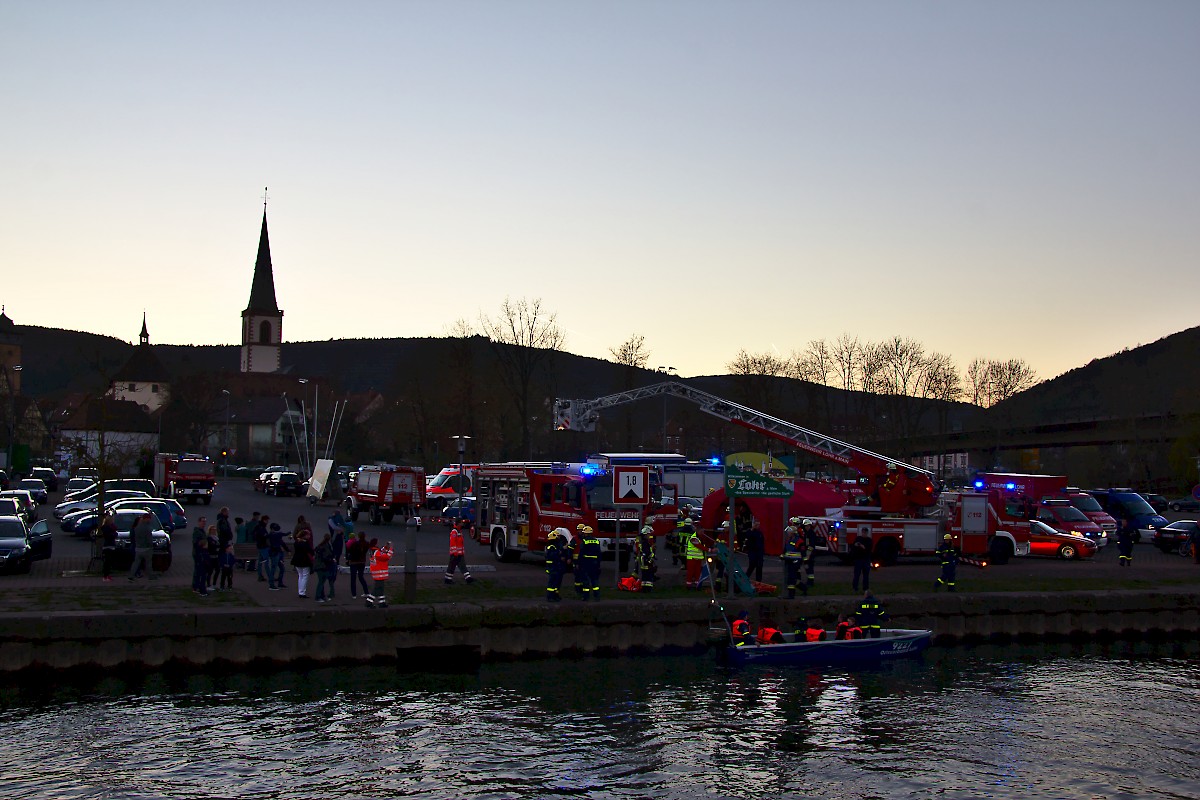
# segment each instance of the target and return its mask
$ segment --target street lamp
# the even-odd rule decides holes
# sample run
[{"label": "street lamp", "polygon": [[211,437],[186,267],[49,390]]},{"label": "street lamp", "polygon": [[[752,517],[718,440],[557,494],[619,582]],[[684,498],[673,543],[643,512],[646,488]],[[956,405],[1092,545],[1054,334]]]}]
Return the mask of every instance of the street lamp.
[{"label": "street lamp", "polygon": [[227,389],[221,389],[222,393],[225,397],[226,401],[226,410],[225,425],[222,440],[223,472],[224,476],[228,478],[228,466],[229,444],[231,392]]},{"label": "street lamp", "polygon": [[[5,369],[5,381],[9,396],[7,456],[5,467],[13,478],[14,473],[12,464],[16,424],[15,413],[15,393],[13,389],[13,385],[8,373],[8,369]],[[11,368],[13,372],[19,372],[23,369],[21,365],[15,365]]]},{"label": "street lamp", "polygon": [[467,435],[456,435],[451,437],[457,445],[459,473],[458,478],[458,495],[460,499],[465,495],[465,476],[464,467],[467,442],[472,438]]},{"label": "street lamp", "polygon": [[[303,451],[304,457],[301,465],[307,475],[311,475],[311,470],[309,466],[312,462],[310,454],[310,441],[308,432],[307,417],[307,411],[305,407],[305,398],[303,395],[301,399],[302,420],[304,436],[304,447]],[[314,410],[312,447],[311,453],[315,454],[316,425],[317,422]],[[299,378],[299,383],[306,386],[310,380],[306,378]],[[314,391],[317,384],[313,381]]]},{"label": "street lamp", "polygon": [[[664,391],[663,398],[663,453],[667,452],[668,448],[667,419],[667,401],[668,395]],[[677,377],[676,369],[672,366],[659,366],[655,371],[668,377]]]}]

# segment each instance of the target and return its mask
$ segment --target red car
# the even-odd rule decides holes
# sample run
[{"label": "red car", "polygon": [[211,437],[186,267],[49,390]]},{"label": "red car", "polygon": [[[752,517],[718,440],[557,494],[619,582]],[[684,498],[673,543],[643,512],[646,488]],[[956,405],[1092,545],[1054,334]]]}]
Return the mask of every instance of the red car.
[{"label": "red car", "polygon": [[1035,556],[1056,557],[1070,560],[1094,557],[1098,549],[1097,544],[1082,535],[1070,533],[1063,533],[1038,520],[1031,520],[1029,524],[1030,538],[1030,555]]}]

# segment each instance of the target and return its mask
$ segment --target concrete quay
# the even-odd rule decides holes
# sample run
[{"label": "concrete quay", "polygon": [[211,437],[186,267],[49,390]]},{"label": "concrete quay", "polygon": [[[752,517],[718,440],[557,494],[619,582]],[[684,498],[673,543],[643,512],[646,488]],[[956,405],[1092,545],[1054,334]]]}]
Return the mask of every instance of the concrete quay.
[{"label": "concrete quay", "polygon": [[[723,624],[700,597],[681,599],[627,599],[551,604],[530,600],[395,605],[386,609],[221,607],[164,610],[9,612],[0,617],[0,672],[94,668],[199,668],[391,661],[402,667],[439,669],[456,663],[546,657],[699,651],[711,645],[713,625]],[[1200,631],[1200,591],[1189,589],[1146,591],[1090,591],[1039,593],[983,593],[956,595],[888,595],[889,627],[931,629],[938,644],[1157,635],[1196,636]],[[848,605],[847,597],[788,601],[774,598],[722,599],[727,613],[748,610],[754,623],[770,622],[781,626],[800,616],[819,618],[829,628]]]}]

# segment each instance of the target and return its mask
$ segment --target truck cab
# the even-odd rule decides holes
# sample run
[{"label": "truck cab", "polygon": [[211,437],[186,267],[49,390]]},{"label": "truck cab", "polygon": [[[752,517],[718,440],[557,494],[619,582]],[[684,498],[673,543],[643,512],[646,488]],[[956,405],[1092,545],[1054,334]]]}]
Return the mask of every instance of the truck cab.
[{"label": "truck cab", "polygon": [[1088,490],[1088,494],[1095,498],[1102,508],[1116,520],[1118,528],[1132,528],[1134,542],[1150,541],[1156,529],[1164,527],[1168,524],[1167,520],[1156,512],[1140,494],[1129,488],[1110,488],[1101,490]]},{"label": "truck cab", "polygon": [[1066,499],[1048,499],[1042,501],[1036,509],[1036,519],[1059,531],[1083,536],[1102,548],[1108,544],[1108,534],[1096,523],[1091,521],[1083,512],[1076,508]]}]

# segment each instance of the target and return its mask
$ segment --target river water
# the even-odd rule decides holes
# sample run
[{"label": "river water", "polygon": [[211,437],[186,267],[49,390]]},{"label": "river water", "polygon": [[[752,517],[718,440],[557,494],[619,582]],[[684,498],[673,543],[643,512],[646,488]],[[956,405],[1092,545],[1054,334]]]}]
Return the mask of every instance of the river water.
[{"label": "river water", "polygon": [[0,688],[0,798],[20,798],[671,798],[1195,798],[1200,796],[1200,644],[1117,643],[1086,646],[933,648],[921,659],[864,672],[772,668],[726,669],[705,656],[552,661],[491,665],[472,675],[431,675],[368,667],[246,674],[107,677],[95,684],[27,683]]}]

